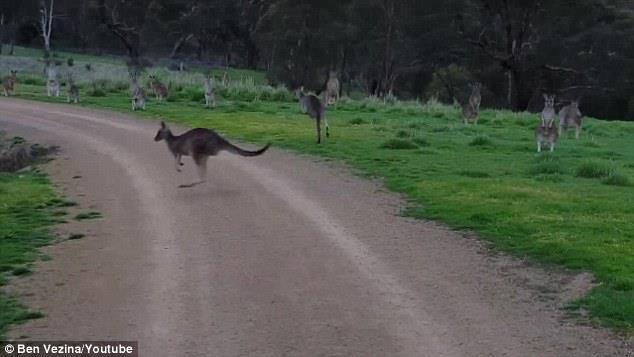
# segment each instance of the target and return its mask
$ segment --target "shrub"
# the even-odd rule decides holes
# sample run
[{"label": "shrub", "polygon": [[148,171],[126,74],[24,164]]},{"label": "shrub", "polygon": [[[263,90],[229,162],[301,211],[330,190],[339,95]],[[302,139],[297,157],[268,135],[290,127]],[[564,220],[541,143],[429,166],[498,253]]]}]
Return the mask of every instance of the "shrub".
[{"label": "shrub", "polygon": [[67,65],[70,67],[74,66],[74,59],[71,57],[70,56],[67,60]]},{"label": "shrub", "polygon": [[205,99],[204,91],[191,88],[187,88],[184,92],[187,98],[188,99],[194,102],[203,102]]},{"label": "shrub", "polygon": [[537,158],[535,165],[528,171],[532,175],[546,175],[563,174],[564,170],[558,158],[553,156],[549,153],[545,153]]},{"label": "shrub", "polygon": [[468,144],[471,146],[488,146],[493,145],[493,144],[492,140],[488,137],[483,135],[478,135]]},{"label": "shrub", "polygon": [[103,89],[99,88],[93,88],[87,92],[88,96],[95,97],[104,97],[106,96],[106,92]]},{"label": "shrub", "polygon": [[20,81],[20,77],[18,77],[18,81],[28,85],[34,85],[43,86],[47,84],[43,78],[28,76],[30,77],[25,77]]},{"label": "shrub", "polygon": [[419,138],[415,138],[411,140],[416,144],[421,147],[427,147],[431,145],[427,140],[427,139],[421,137],[417,137]]},{"label": "shrub", "polygon": [[564,172],[559,162],[555,161],[548,161],[546,162],[542,162],[535,165],[530,169],[530,174],[534,175],[549,174],[547,175],[556,174],[563,174]]},{"label": "shrub", "polygon": [[392,139],[387,141],[380,146],[380,148],[394,150],[409,150],[418,148],[418,146],[411,142],[412,141],[397,139]]},{"label": "shrub", "polygon": [[615,186],[630,186],[631,184],[630,178],[620,172],[614,170],[609,173],[609,174],[603,181],[604,184]]},{"label": "shrub", "polygon": [[402,130],[401,130],[397,132],[396,136],[399,138],[407,138],[411,136],[409,132]]},{"label": "shrub", "polygon": [[459,175],[472,178],[489,178],[490,176],[490,174],[486,172],[478,171],[464,170],[459,172]]},{"label": "shrub", "polygon": [[584,178],[604,178],[609,176],[612,170],[611,170],[610,166],[604,163],[593,161],[586,161],[577,169],[576,176]]},{"label": "shrub", "polygon": [[354,118],[349,121],[349,124],[354,125],[361,125],[367,123],[361,118]]}]

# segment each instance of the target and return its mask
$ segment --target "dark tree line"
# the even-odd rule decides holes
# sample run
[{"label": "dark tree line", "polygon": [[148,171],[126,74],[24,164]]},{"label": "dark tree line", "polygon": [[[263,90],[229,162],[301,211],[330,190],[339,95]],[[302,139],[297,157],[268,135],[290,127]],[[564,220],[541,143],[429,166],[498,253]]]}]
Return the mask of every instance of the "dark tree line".
[{"label": "dark tree line", "polygon": [[[634,119],[634,3],[625,0],[450,0],[443,2],[424,0],[56,0],[51,45],[55,49],[76,49],[89,52],[126,54],[132,63],[139,63],[142,57],[152,58],[161,57],[179,61],[262,69],[266,71],[271,82],[293,87],[301,85],[318,91],[322,89],[330,71],[337,71],[345,92],[361,92],[380,97],[394,95],[405,98],[427,98],[433,96],[449,104],[456,98],[463,100],[469,82],[478,81],[484,84],[484,105],[518,110],[540,109],[542,92],[556,93],[562,101],[579,97],[587,114],[608,118]],[[51,0],[23,0],[0,3],[0,39],[7,45],[15,44],[43,46],[39,9]]]}]

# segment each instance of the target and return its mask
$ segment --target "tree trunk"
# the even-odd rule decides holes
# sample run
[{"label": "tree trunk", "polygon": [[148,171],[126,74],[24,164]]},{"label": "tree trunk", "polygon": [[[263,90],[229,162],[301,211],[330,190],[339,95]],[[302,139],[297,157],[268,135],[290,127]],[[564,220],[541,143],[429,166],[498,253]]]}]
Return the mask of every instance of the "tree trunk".
[{"label": "tree trunk", "polygon": [[523,111],[527,110],[529,105],[532,94],[531,90],[528,85],[524,79],[523,75],[520,71],[515,69],[510,71],[512,81],[513,93],[513,100],[511,108],[514,112]]},{"label": "tree trunk", "polygon": [[386,96],[390,90],[390,85],[393,69],[394,59],[393,40],[395,29],[396,16],[395,11],[395,5],[394,0],[384,0],[384,8],[386,12],[386,17],[387,27],[385,37],[385,48],[383,62],[383,72],[378,91],[379,91],[378,96]]},{"label": "tree trunk", "polygon": [[180,37],[174,45],[171,52],[170,57],[171,58],[175,58],[181,50],[183,45],[193,37],[193,34],[188,34]]},{"label": "tree trunk", "polygon": [[4,13],[2,14],[0,14],[0,55],[2,54],[4,39],[5,20],[5,18]]},{"label": "tree trunk", "polygon": [[247,68],[253,69],[257,69],[258,61],[259,57],[259,53],[258,48],[253,43],[250,39],[246,41],[247,57]]}]

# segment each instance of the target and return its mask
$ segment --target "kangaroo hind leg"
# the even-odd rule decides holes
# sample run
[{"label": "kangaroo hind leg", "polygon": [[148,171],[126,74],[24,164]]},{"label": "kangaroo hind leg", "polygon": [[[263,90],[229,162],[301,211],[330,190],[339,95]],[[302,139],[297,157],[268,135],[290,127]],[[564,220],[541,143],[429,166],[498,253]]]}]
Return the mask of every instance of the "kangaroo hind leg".
[{"label": "kangaroo hind leg", "polygon": [[207,167],[208,155],[204,154],[196,154],[192,156],[196,165],[199,178],[199,183],[202,183],[206,181]]},{"label": "kangaroo hind leg", "polygon": [[193,158],[197,168],[199,179],[200,181],[189,184],[180,185],[179,188],[191,188],[200,184],[206,182],[206,173],[208,156],[203,154],[194,154]]}]

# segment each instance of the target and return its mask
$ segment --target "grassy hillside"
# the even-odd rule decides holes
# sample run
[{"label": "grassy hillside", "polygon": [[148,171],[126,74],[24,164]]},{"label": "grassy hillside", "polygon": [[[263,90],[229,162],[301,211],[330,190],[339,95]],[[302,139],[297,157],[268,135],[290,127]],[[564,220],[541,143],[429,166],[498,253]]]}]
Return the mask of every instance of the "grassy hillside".
[{"label": "grassy hillside", "polygon": [[[382,178],[389,189],[405,194],[412,203],[406,213],[414,217],[439,220],[457,229],[476,231],[498,249],[546,263],[592,272],[599,283],[589,295],[570,307],[588,309],[593,319],[607,325],[634,331],[634,224],[634,145],[634,125],[622,122],[606,122],[590,119],[585,121],[581,139],[577,141],[572,134],[561,139],[554,154],[536,154],[533,133],[538,121],[538,115],[485,110],[478,126],[463,126],[457,109],[440,105],[398,102],[392,105],[370,100],[346,102],[328,111],[332,137],[319,147],[315,143],[314,125],[284,93],[277,98],[250,96],[252,92],[223,91],[217,109],[203,109],[202,87],[174,86],[168,102],[149,102],[144,117],[161,118],[186,125],[213,128],[230,137],[260,143],[271,141],[275,146],[344,161],[365,175]],[[82,105],[130,112],[126,89],[112,89],[94,96],[83,96]],[[19,96],[32,99],[60,102],[61,98],[46,98],[41,84],[23,84],[18,87]]]}]

